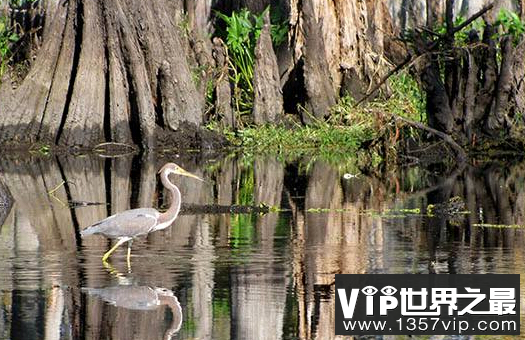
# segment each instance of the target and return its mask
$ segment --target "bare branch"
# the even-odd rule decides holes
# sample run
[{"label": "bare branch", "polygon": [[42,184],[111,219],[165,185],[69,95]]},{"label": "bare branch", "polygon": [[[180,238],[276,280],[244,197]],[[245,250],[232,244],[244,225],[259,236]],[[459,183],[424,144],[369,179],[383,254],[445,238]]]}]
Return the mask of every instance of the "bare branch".
[{"label": "bare branch", "polygon": [[[454,34],[458,32],[467,26],[472,22],[484,14],[488,11],[494,7],[494,3],[490,3],[481,9],[473,15],[463,23],[452,29],[444,35],[439,35],[439,38],[430,45],[428,49],[430,51],[434,49],[438,44],[450,34]],[[404,61],[399,64],[380,80],[380,82],[375,86],[358,101],[354,106],[354,108],[358,106],[366,100],[380,88],[390,77],[398,72],[411,62],[415,58],[409,54]]]}]

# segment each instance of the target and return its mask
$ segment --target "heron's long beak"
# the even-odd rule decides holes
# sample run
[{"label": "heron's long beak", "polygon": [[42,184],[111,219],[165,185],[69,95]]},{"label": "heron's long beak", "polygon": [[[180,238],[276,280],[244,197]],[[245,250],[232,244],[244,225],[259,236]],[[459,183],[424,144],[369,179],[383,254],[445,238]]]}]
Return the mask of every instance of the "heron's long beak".
[{"label": "heron's long beak", "polygon": [[179,168],[177,172],[180,175],[190,177],[201,181],[205,181],[203,179],[183,169]]}]

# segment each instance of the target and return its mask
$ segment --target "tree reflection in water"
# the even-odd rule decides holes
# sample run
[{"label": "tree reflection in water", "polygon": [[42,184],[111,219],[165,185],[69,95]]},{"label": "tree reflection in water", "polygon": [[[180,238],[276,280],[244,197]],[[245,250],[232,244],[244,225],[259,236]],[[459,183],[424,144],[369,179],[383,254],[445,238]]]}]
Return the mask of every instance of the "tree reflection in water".
[{"label": "tree reflection in water", "polygon": [[[434,172],[419,168],[402,169],[376,176],[343,177],[345,173],[360,173],[354,162],[335,165],[318,160],[284,162],[273,157],[207,159],[200,155],[161,158],[150,153],[145,156],[110,158],[60,156],[56,158],[0,158],[0,197],[13,196],[13,202],[0,208],[0,339],[90,339],[94,338],[129,339],[159,339],[180,319],[166,308],[139,310],[166,301],[180,301],[185,316],[174,338],[229,339],[333,339],[334,305],[334,273],[427,273],[431,263],[434,271],[441,273],[525,273],[524,231],[525,217],[525,164],[486,164],[448,171],[444,168]],[[81,241],[78,234],[79,229],[116,212],[137,207],[164,207],[166,195],[158,184],[155,171],[169,159],[206,179],[205,183],[176,179],[185,203],[266,205],[281,210],[264,215],[205,214],[197,212],[180,216],[172,227],[135,242],[131,273],[115,276],[102,267],[100,257],[110,246],[104,237]],[[444,215],[427,216],[427,206],[448,201],[454,197],[461,197],[469,213],[450,218]],[[126,253],[124,249],[113,256],[113,267],[125,270]],[[515,228],[494,228],[489,225],[515,225]],[[94,205],[77,204],[83,202],[98,203]]]}]

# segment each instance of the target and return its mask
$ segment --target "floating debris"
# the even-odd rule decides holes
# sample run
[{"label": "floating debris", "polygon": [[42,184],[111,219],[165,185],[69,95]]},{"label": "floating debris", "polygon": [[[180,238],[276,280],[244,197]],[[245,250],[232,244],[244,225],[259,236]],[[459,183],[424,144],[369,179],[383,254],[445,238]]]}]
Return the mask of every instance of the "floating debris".
[{"label": "floating debris", "polygon": [[525,228],[525,225],[521,225],[513,224],[512,225],[500,224],[480,223],[475,223],[477,224],[472,224],[472,226],[487,228],[501,228],[499,229],[507,228],[512,229],[521,228]]},{"label": "floating debris", "polygon": [[272,207],[262,204],[258,206],[234,205],[218,205],[212,204],[208,205],[188,204],[182,204],[181,209],[181,214],[220,214],[224,213],[243,214],[259,213],[264,214],[273,211]]},{"label": "floating debris", "polygon": [[461,197],[456,196],[451,198],[447,201],[442,203],[430,204],[427,207],[427,215],[431,216],[440,215],[449,215],[447,216],[462,214],[470,214],[470,211],[465,210],[466,206],[465,203]]},{"label": "floating debris", "polygon": [[80,201],[70,201],[68,205],[70,206],[68,207],[75,208],[84,207],[98,205],[103,205],[106,203],[98,202]]},{"label": "floating debris", "polygon": [[398,209],[385,209],[384,211],[370,210],[365,210],[361,211],[361,214],[385,218],[402,218],[418,216],[422,216],[420,208],[402,208]]}]

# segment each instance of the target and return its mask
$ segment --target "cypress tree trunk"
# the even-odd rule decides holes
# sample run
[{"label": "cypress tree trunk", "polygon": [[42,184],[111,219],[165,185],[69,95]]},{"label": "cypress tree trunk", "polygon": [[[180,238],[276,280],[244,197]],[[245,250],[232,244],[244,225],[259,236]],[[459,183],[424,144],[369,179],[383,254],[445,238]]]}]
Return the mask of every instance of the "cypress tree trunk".
[{"label": "cypress tree trunk", "polygon": [[280,73],[283,77],[285,101],[290,98],[288,88],[295,92],[302,85],[305,90],[305,105],[308,112],[302,112],[302,120],[307,123],[311,122],[313,116],[317,119],[323,118],[330,114],[330,109],[336,102],[339,96],[347,94],[359,99],[370,89],[375,86],[391,67],[384,56],[394,57],[396,47],[392,43],[395,34],[386,0],[353,1],[339,0],[332,1],[324,0],[289,0],[281,7],[289,9],[290,39],[288,54],[282,52],[280,62],[284,64],[289,57],[289,65]]},{"label": "cypress tree trunk", "polygon": [[482,14],[486,25],[482,34],[473,29],[468,34],[468,42],[457,42],[455,35],[458,30],[453,25],[453,11],[454,1],[448,0],[446,4],[446,18],[447,32],[441,38],[441,44],[429,40],[428,36],[415,31],[415,54],[421,56],[419,61],[415,64],[415,71],[427,95],[427,116],[430,127],[452,135],[458,142],[474,145],[480,136],[488,135],[498,138],[522,138],[525,121],[521,115],[525,110],[525,94],[523,85],[525,78],[525,39],[523,35],[515,36],[498,34],[498,27],[494,26],[496,6],[486,7],[473,15],[472,19]]},{"label": "cypress tree trunk", "polygon": [[255,124],[276,123],[280,121],[283,108],[283,101],[280,84],[277,61],[272,45],[270,33],[270,21],[269,12],[266,12],[264,19],[264,24],[259,38],[255,48],[255,60],[253,85],[254,87],[253,118]]},{"label": "cypress tree trunk", "polygon": [[183,38],[178,26],[175,4],[167,0],[139,1],[103,0],[72,0],[50,3],[47,10],[54,9],[54,13],[46,13],[46,25],[44,31],[44,41],[28,74],[16,88],[8,81],[4,81],[0,90],[0,144],[11,144],[43,142],[70,146],[87,147],[106,141],[138,144],[145,148],[155,147],[157,129],[168,128],[175,131],[184,122],[199,126],[202,121],[203,99],[192,80],[191,68],[184,50]]}]

